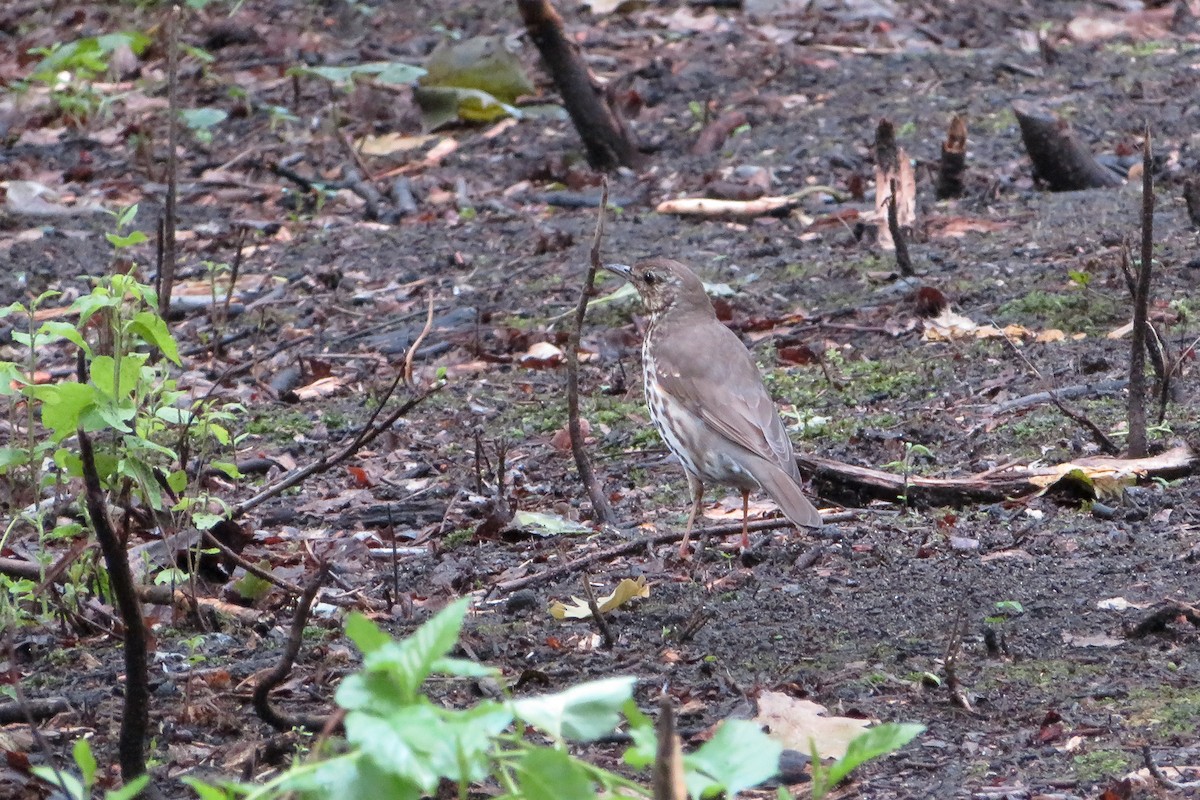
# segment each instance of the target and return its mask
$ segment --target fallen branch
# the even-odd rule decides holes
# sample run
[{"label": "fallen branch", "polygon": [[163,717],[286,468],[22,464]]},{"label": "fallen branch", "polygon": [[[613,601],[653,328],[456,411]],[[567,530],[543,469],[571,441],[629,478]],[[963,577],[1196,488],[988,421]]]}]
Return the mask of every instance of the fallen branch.
[{"label": "fallen branch", "polygon": [[786,216],[801,205],[804,198],[815,193],[826,193],[837,196],[837,190],[827,186],[810,186],[789,195],[761,197],[754,200],[744,201],[709,198],[682,198],[664,201],[658,204],[655,209],[657,213],[712,218],[753,218],[767,216]]},{"label": "fallen branch", "polygon": [[955,478],[939,478],[909,475],[906,480],[903,476],[810,455],[798,455],[797,461],[802,471],[813,476],[813,482],[821,496],[858,503],[868,499],[878,499],[895,502],[902,493],[913,503],[932,506],[946,505],[955,506],[972,501],[995,501],[1045,491],[1044,480],[1059,475],[1065,475],[1074,469],[1091,470],[1107,470],[1119,475],[1147,478],[1154,477],[1173,478],[1191,474],[1197,466],[1197,458],[1187,445],[1181,445],[1156,456],[1140,459],[1124,459],[1105,456],[1084,457],[1059,466],[1037,467],[1018,467]]},{"label": "fallen branch", "polygon": [[1168,778],[1154,762],[1152,756],[1150,745],[1142,745],[1143,761],[1149,774],[1163,787],[1174,792],[1189,792],[1200,787],[1200,781],[1179,782]]},{"label": "fallen branch", "polygon": [[[509,593],[534,585],[568,576],[597,563],[609,561],[624,555],[651,547],[680,542],[684,535],[682,531],[674,530],[628,540],[617,545],[594,552],[540,572],[511,580],[492,584],[487,593]],[[693,537],[728,536],[742,533],[741,522],[693,530]],[[779,518],[753,522],[748,525],[749,532],[755,532],[794,527],[787,518]],[[839,512],[823,515],[822,519],[825,524],[853,519],[857,516],[851,512]]]},{"label": "fallen branch", "polygon": [[986,410],[988,416],[996,416],[1054,401],[1055,396],[1060,400],[1116,393],[1128,387],[1128,379],[1106,379],[1088,384],[1080,384],[1053,390],[1034,393],[995,404]]}]

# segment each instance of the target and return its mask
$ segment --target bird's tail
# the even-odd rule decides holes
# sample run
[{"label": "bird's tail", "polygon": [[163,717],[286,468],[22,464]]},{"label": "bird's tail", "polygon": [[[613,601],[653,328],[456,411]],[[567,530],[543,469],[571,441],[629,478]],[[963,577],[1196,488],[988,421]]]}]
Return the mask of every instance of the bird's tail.
[{"label": "bird's tail", "polygon": [[787,518],[798,527],[819,528],[823,523],[819,513],[803,493],[798,482],[781,468],[764,461],[753,474],[763,488],[780,507]]}]

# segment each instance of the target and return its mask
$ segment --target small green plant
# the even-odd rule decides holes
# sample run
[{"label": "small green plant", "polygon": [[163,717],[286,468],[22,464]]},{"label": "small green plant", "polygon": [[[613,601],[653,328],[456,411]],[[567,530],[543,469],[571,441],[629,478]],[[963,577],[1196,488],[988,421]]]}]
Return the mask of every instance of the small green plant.
[{"label": "small green plant", "polygon": [[812,800],[822,800],[853,770],[868,761],[899,749],[925,730],[925,726],[917,723],[888,723],[869,728],[850,742],[844,756],[828,766],[822,764],[814,745],[811,765],[812,771]]},{"label": "small green plant", "polygon": [[184,109],[179,112],[180,120],[191,133],[197,142],[206,145],[211,143],[213,139],[213,129],[228,118],[228,112],[222,109],[209,107],[201,107],[190,109]]},{"label": "small green plant", "polygon": [[[577,685],[553,694],[485,701],[466,709],[446,708],[434,702],[422,688],[432,676],[460,679],[499,678],[497,670],[448,655],[457,642],[469,600],[464,598],[443,610],[404,640],[395,642],[364,616],[355,614],[347,620],[346,632],[364,654],[362,670],[345,678],[335,697],[345,712],[346,739],[331,751],[314,754],[261,786],[230,784],[216,787],[194,778],[183,779],[205,800],[271,799],[290,793],[311,800],[357,797],[417,797],[434,795],[445,783],[458,786],[458,797],[467,797],[472,784],[491,779],[501,787],[501,798],[540,800],[610,796],[651,798],[651,791],[637,782],[569,754],[565,743],[592,741],[613,731],[624,713],[634,743],[625,754],[626,764],[638,769],[652,765],[658,749],[653,723],[632,701],[633,677],[613,677]],[[775,775],[782,748],[749,721],[731,720],[723,724],[708,743],[684,758],[685,781],[693,797],[733,796]],[[539,744],[527,735],[532,727],[551,744]]]},{"label": "small green plant", "polygon": [[[74,442],[79,428],[95,436],[97,470],[103,486],[161,513],[172,512],[190,515],[193,525],[209,528],[222,517],[212,512],[213,499],[203,494],[186,495],[188,476],[181,466],[193,448],[216,469],[236,476],[234,465],[210,458],[220,448],[231,448],[234,439],[228,427],[241,409],[235,405],[195,404],[176,385],[170,370],[181,365],[177,344],[158,312],[158,298],[151,288],[138,282],[133,274],[118,273],[98,280],[92,291],[74,300],[66,317],[36,323],[34,311],[55,293],[46,293],[27,306],[16,302],[0,310],[0,316],[23,316],[29,321],[26,329],[13,331],[13,341],[29,350],[24,362],[0,362],[0,397],[9,396],[11,409],[21,409],[22,436],[0,452],[0,476],[12,475],[25,484],[32,500],[41,497],[67,477],[81,477],[82,464]],[[43,384],[35,381],[38,355],[46,346],[62,342],[73,344],[80,352],[85,380]],[[118,252],[146,242],[146,235],[130,228],[138,209],[136,205],[116,214],[115,230],[105,236]],[[75,522],[47,531],[34,503],[32,512],[19,514],[0,539],[1,545],[19,521],[33,528],[41,541],[75,536],[83,531]],[[42,471],[44,461],[51,461],[56,469]]]},{"label": "small green plant", "polygon": [[885,469],[901,469],[904,483],[902,492],[896,499],[907,508],[908,502],[909,479],[912,473],[915,459],[919,457],[927,457],[932,458],[932,451],[923,445],[905,441],[904,445],[905,451],[903,460],[891,462],[885,465]]},{"label": "small green plant", "polygon": [[38,82],[50,88],[51,97],[69,123],[81,125],[105,107],[106,98],[93,87],[94,82],[109,70],[110,56],[118,49],[125,48],[139,56],[153,41],[145,34],[135,31],[113,33],[99,36],[89,37],[66,43],[56,43],[50,46],[30,49],[30,54],[43,56],[23,86]]},{"label": "small green plant", "polygon": [[[76,740],[73,750],[73,758],[79,773],[60,770],[50,766],[31,766],[29,772],[57,789],[62,795],[70,800],[91,800],[97,781],[98,766],[87,739]],[[131,800],[144,788],[148,781],[148,776],[143,775],[134,779],[118,790],[108,791],[104,793],[104,800]]]}]

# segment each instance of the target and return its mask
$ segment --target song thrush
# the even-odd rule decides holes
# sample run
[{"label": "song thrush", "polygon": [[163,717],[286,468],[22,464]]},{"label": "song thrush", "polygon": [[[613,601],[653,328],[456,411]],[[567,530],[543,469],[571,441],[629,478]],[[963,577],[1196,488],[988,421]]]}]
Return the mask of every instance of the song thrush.
[{"label": "song thrush", "polygon": [[683,263],[665,258],[653,258],[631,265],[607,264],[604,268],[629,280],[637,290],[650,317],[643,344],[643,374],[646,398],[652,420],[670,449],[684,466],[693,504],[680,551],[686,559],[689,537],[702,500],[706,482],[737,487],[743,498],[743,549],[749,545],[747,522],[749,493],[759,487],[768,493],[791,522],[802,527],[821,527],[819,513],[803,494],[791,442],[752,357],[737,335],[719,321],[701,280]]}]

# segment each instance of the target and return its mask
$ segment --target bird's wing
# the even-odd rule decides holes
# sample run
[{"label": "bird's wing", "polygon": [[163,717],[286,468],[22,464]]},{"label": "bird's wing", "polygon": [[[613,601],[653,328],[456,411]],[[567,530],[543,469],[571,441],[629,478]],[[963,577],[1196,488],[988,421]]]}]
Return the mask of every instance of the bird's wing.
[{"label": "bird's wing", "polygon": [[764,387],[760,373],[750,354],[736,334],[714,320],[715,327],[704,329],[712,335],[706,336],[702,352],[697,351],[698,342],[686,334],[687,326],[679,326],[681,332],[660,338],[655,345],[656,374],[661,388],[717,433],[755,454],[772,460],[791,474],[796,471],[792,446],[775,404]]}]

